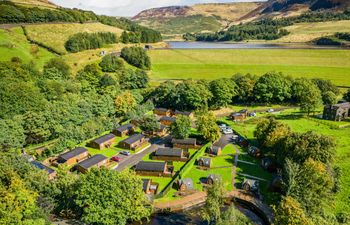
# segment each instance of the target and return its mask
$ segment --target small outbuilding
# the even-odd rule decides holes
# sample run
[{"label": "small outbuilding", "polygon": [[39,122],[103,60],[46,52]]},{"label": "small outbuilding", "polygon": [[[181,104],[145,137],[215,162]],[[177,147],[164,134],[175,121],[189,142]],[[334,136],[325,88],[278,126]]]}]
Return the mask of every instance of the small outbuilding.
[{"label": "small outbuilding", "polygon": [[211,158],[202,157],[200,158],[199,158],[197,163],[198,165],[198,166],[207,168],[211,168],[212,160]]},{"label": "small outbuilding", "polygon": [[169,167],[166,162],[157,162],[141,161],[135,166],[135,170],[136,174],[143,176],[147,176],[164,177],[172,177],[173,173],[173,167]]},{"label": "small outbuilding", "polygon": [[114,130],[113,129],[113,134],[119,137],[124,137],[122,136],[130,135],[134,132],[135,126],[133,124],[129,123],[130,124],[126,124],[119,127]]},{"label": "small outbuilding", "polygon": [[144,135],[140,134],[135,134],[120,142],[119,145],[122,148],[126,149],[135,150],[139,147],[146,143],[147,142]]},{"label": "small outbuilding", "polygon": [[262,153],[260,149],[254,146],[249,146],[248,149],[248,154],[253,157],[258,158],[262,156]]},{"label": "small outbuilding", "polygon": [[283,180],[281,176],[275,176],[272,180],[270,184],[270,185],[269,189],[273,192],[283,193],[282,192],[282,190]]},{"label": "small outbuilding", "polygon": [[65,164],[69,166],[73,165],[79,162],[88,158],[89,154],[87,149],[82,147],[77,147],[77,148],[62,154],[58,156],[57,162],[61,164]]},{"label": "small outbuilding", "polygon": [[350,116],[350,102],[342,102],[344,103],[340,103],[333,105],[328,105],[324,106],[323,115],[323,119],[328,120],[336,121],[340,121],[344,120]]},{"label": "small outbuilding", "polygon": [[153,156],[152,159],[155,160],[174,161],[180,161],[184,162],[188,160],[188,156],[189,156],[187,152],[185,154],[184,150],[180,149],[168,148],[160,148],[155,151]]},{"label": "small outbuilding", "polygon": [[157,194],[158,189],[158,185],[157,183],[153,183],[152,180],[153,179],[142,179],[143,185],[143,189],[144,193],[150,195]]},{"label": "small outbuilding", "polygon": [[153,111],[154,114],[160,116],[166,116],[170,117],[172,113],[170,109],[162,108],[155,108]]},{"label": "small outbuilding", "polygon": [[220,175],[214,174],[210,174],[207,178],[206,182],[208,185],[212,185],[217,182],[220,182],[222,180]]},{"label": "small outbuilding", "polygon": [[188,111],[183,111],[175,110],[174,115],[175,116],[180,116],[178,115],[186,116],[192,118],[194,117],[194,114],[192,112]]},{"label": "small outbuilding", "polygon": [[176,118],[174,117],[165,116],[161,117],[159,121],[162,125],[169,126],[176,122]]},{"label": "small outbuilding", "polygon": [[97,154],[77,164],[75,167],[78,171],[82,173],[86,173],[88,171],[92,168],[94,167],[99,168],[108,164],[108,158],[103,155],[99,154]]},{"label": "small outbuilding", "polygon": [[250,192],[254,193],[258,192],[259,188],[259,181],[251,179],[244,179],[242,185],[242,189],[247,191]]},{"label": "small outbuilding", "polygon": [[275,172],[277,170],[277,166],[275,162],[272,158],[266,157],[262,159],[261,162],[261,166],[262,166],[264,170],[266,170],[270,172]]},{"label": "small outbuilding", "polygon": [[213,146],[209,146],[207,149],[207,153],[211,155],[217,156],[221,155],[222,152],[222,148],[220,146],[216,146],[212,145]]},{"label": "small outbuilding", "polygon": [[110,134],[103,135],[103,136],[93,140],[89,143],[89,146],[96,149],[101,149],[99,150],[106,148],[110,148],[113,144],[115,142],[116,136],[114,134],[110,133]]},{"label": "small outbuilding", "polygon": [[244,121],[246,119],[247,115],[244,113],[234,112],[236,113],[232,113],[230,116],[230,118],[234,121],[238,122],[239,121]]},{"label": "small outbuilding", "polygon": [[193,190],[194,188],[193,180],[190,178],[186,178],[184,179],[178,180],[177,184],[179,192],[180,191],[184,191]]},{"label": "small outbuilding", "polygon": [[193,149],[197,148],[196,139],[194,138],[187,138],[185,139],[172,139],[172,144],[174,148],[189,149]]}]

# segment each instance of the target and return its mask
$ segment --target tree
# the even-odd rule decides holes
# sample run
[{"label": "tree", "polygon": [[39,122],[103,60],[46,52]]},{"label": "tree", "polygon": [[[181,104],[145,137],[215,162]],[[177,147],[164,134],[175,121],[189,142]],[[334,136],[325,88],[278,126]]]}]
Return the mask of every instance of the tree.
[{"label": "tree", "polygon": [[218,79],[210,82],[210,90],[213,96],[210,105],[215,108],[225,107],[232,102],[233,97],[236,95],[235,89],[235,85],[232,80],[228,79]]},{"label": "tree", "polygon": [[152,209],[146,206],[150,204],[142,190],[142,182],[140,178],[133,173],[127,170],[117,173],[114,171],[106,169],[93,169],[85,175],[83,175],[77,187],[75,203],[82,208],[81,220],[85,223],[98,225],[125,224],[129,221],[139,221],[143,218],[149,217]]},{"label": "tree", "polygon": [[132,65],[141,69],[150,69],[151,67],[151,62],[149,57],[144,49],[140,47],[124,47],[121,52],[121,57],[127,62],[131,65]]},{"label": "tree", "polygon": [[[62,79],[68,79],[70,76],[70,68],[68,64],[61,58],[60,58],[56,57],[58,58],[53,58],[44,65],[44,74],[54,73],[52,72],[54,71],[59,74],[58,78],[59,77]],[[51,76],[50,74],[49,78]]]},{"label": "tree", "polygon": [[348,90],[344,95],[344,99],[349,102],[350,102],[350,89],[348,89]]},{"label": "tree", "polygon": [[272,72],[264,75],[259,78],[256,83],[254,87],[254,92],[256,100],[260,102],[269,103],[280,103],[285,101],[291,98],[291,86],[292,84],[290,79],[284,76],[280,73],[276,73]]},{"label": "tree", "polygon": [[50,127],[45,116],[41,111],[37,113],[29,111],[23,115],[23,128],[25,131],[26,139],[26,143],[29,144],[36,143],[40,143],[46,141],[51,136]]},{"label": "tree", "polygon": [[273,117],[271,117],[267,119],[263,119],[258,123],[254,132],[254,136],[255,136],[260,146],[267,148],[273,149],[279,142],[281,139],[290,134],[291,130],[289,126],[288,125],[278,121]]},{"label": "tree", "polygon": [[230,206],[227,210],[228,211],[223,212],[221,221],[216,223],[216,225],[233,225],[231,224],[238,225],[250,225],[252,224],[249,219],[234,206]]},{"label": "tree", "polygon": [[206,114],[205,114],[198,117],[196,122],[199,133],[201,133],[206,140],[213,142],[219,139],[220,137],[220,130],[216,123],[216,119],[215,115],[211,112]]},{"label": "tree", "polygon": [[320,90],[322,94],[322,95],[327,92],[330,91],[334,93],[335,95],[339,95],[339,89],[329,80],[327,80],[316,78],[312,80]]},{"label": "tree", "polygon": [[322,98],[323,102],[323,104],[328,104],[332,105],[337,103],[337,98],[336,93],[335,95],[332,91],[328,91],[324,93]]},{"label": "tree", "polygon": [[79,81],[84,82],[84,81],[88,83],[88,87],[98,87],[100,83],[100,79],[102,78],[102,72],[100,68],[97,64],[90,64],[86,66],[85,66],[83,70],[81,70],[78,72],[76,77]]},{"label": "tree", "polygon": [[140,119],[139,123],[138,121],[141,130],[143,131],[150,132],[155,132],[159,130],[160,128],[160,124],[157,119],[154,115],[150,116],[146,116]]},{"label": "tree", "polygon": [[116,55],[112,54],[108,54],[102,58],[102,60],[99,64],[103,72],[115,72],[119,70],[124,68],[124,64],[123,60],[122,60]]},{"label": "tree", "polygon": [[145,71],[141,70],[137,70],[135,71],[130,69],[128,70],[123,70],[120,75],[119,78],[120,84],[123,89],[137,89],[146,88],[148,85],[149,79],[148,75]]},{"label": "tree", "polygon": [[314,111],[319,107],[322,105],[322,98],[320,90],[318,89],[316,85],[310,85],[304,92],[300,97],[300,107],[301,111],[307,112],[308,116],[310,113],[310,112]]},{"label": "tree", "polygon": [[171,134],[176,138],[182,139],[184,138],[188,138],[191,132],[191,119],[187,116],[180,115],[176,117],[176,122],[173,123],[170,127]]},{"label": "tree", "polygon": [[310,80],[306,78],[297,78],[299,79],[295,79],[292,84],[292,99],[295,103],[296,102],[300,103],[301,99],[303,96],[308,90],[310,86],[314,86],[314,83]]},{"label": "tree", "polygon": [[313,225],[314,223],[308,219],[308,218],[300,204],[297,200],[289,196],[287,197],[283,197],[277,207],[274,207],[275,220],[275,224],[288,225]]},{"label": "tree", "polygon": [[155,88],[151,94],[151,100],[152,98],[155,104],[156,105],[161,107],[170,108],[174,106],[174,97],[176,86],[172,81],[167,81],[163,83],[162,83],[157,87]]},{"label": "tree", "polygon": [[137,103],[136,99],[130,91],[125,91],[123,92],[117,96],[115,100],[116,114],[120,116],[126,115],[127,113],[131,111],[136,107]]},{"label": "tree", "polygon": [[15,117],[14,119],[10,120],[4,120],[0,119],[0,148],[4,151],[8,151],[12,149],[18,149],[23,147],[25,143],[25,139],[24,130],[22,126],[22,122],[21,118]]},{"label": "tree", "polygon": [[213,222],[215,223],[219,223],[220,225],[221,219],[221,208],[224,202],[224,200],[225,190],[221,181],[217,181],[212,185],[207,187],[207,198],[204,206],[201,212],[203,219],[205,219],[208,223],[209,224]]},{"label": "tree", "polygon": [[310,131],[302,134],[292,133],[282,140],[277,147],[277,151],[276,156],[278,161],[283,164],[286,158],[288,158],[300,164],[304,162],[309,158],[325,163],[332,163],[334,159],[335,153],[335,148],[336,144],[332,138],[327,136],[318,134],[314,132]]},{"label": "tree", "polygon": [[245,76],[238,74],[235,75],[234,75],[232,79],[235,83],[238,88],[236,90],[236,96],[234,97],[238,102],[245,103],[249,103],[247,102],[253,99],[253,92],[257,77],[250,74],[243,75]]}]

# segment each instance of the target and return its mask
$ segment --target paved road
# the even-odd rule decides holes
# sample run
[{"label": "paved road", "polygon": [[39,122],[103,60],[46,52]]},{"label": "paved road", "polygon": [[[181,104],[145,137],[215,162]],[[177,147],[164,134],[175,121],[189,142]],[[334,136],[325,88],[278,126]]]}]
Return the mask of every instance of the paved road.
[{"label": "paved road", "polygon": [[234,143],[232,141],[232,135],[233,134],[229,135],[222,134],[221,138],[215,143],[214,142],[214,146],[218,146],[222,148],[223,149],[226,145]]},{"label": "paved road", "polygon": [[120,157],[122,159],[118,166],[114,169],[117,171],[121,171],[128,167],[131,167],[135,165],[139,162],[141,161],[144,156],[153,152],[157,150],[159,147],[164,146],[164,144],[170,140],[171,138],[170,136],[166,136],[153,142],[151,146],[141,152],[129,156],[125,156],[120,154],[117,156]]}]

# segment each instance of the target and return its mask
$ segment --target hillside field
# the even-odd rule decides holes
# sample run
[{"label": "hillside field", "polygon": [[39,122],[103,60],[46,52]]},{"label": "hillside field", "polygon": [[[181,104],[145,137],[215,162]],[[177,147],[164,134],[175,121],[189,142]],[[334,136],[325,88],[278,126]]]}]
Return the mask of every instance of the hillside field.
[{"label": "hillside field", "polygon": [[105,32],[111,32],[115,33],[119,35],[124,31],[121,29],[99,23],[86,23],[82,24],[78,23],[68,23],[64,24],[51,24],[31,25],[27,25],[26,28],[28,35],[31,39],[43,44],[54,49],[58,52],[63,54],[67,53],[67,52],[64,46],[69,37],[77,33],[86,32],[90,33]]},{"label": "hillside field", "polygon": [[18,27],[10,30],[6,30],[0,29],[0,61],[9,61],[13,57],[17,57],[21,58],[23,62],[28,63],[31,61],[35,62],[35,63],[38,68],[42,68],[45,62],[54,57],[54,55],[46,50],[35,45],[30,44],[27,40],[23,32],[22,28]]},{"label": "hillside field", "polygon": [[149,52],[152,62],[152,71],[150,74],[151,79],[159,81],[169,79],[208,79],[208,80],[225,77],[230,77],[237,73],[249,73],[261,75],[267,72],[274,71],[282,72],[293,77],[323,78],[332,80],[335,84],[345,86],[350,86],[350,50],[300,49],[240,49],[224,50],[220,49],[210,50],[191,50],[153,50]]},{"label": "hillside field", "polygon": [[287,29],[290,33],[290,34],[279,39],[274,41],[275,42],[309,42],[317,38],[332,35],[337,32],[350,32],[350,22],[349,20],[345,20],[343,21],[332,21],[326,22],[304,23],[300,23],[284,28]]}]

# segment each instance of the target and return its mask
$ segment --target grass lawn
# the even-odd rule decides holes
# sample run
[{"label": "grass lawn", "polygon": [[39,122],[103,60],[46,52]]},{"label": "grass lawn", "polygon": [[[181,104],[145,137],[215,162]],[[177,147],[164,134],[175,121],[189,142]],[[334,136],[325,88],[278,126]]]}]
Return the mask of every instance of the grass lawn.
[{"label": "grass lawn", "polygon": [[[323,123],[323,120],[318,121],[314,119],[310,119],[303,117],[296,111],[288,114],[286,112],[276,116],[277,119],[287,124],[291,127],[294,132],[301,132],[314,131],[321,134],[334,138],[337,144],[337,153],[335,161],[335,165],[341,167],[343,175],[341,179],[342,187],[340,192],[336,195],[335,204],[333,210],[338,213],[343,212],[350,212],[350,176],[347,175],[350,174],[350,128],[332,129],[331,126]],[[249,139],[254,140],[253,133],[257,123],[258,118],[257,120],[250,120],[244,123],[234,123],[230,121],[227,121],[234,129],[242,134]],[[254,173],[251,169],[243,168],[243,170]],[[241,159],[248,156],[240,156],[240,160]]]},{"label": "grass lawn", "polygon": [[236,73],[250,73],[260,75],[272,71],[279,71],[285,74],[293,77],[322,78],[332,80],[335,84],[340,85],[350,86],[350,51],[346,50],[328,50],[306,49],[235,49],[229,50],[225,49],[205,50],[179,50],[153,50],[149,51],[153,67],[150,76],[153,80],[176,79],[214,79],[224,77],[230,77]]},{"label": "grass lawn", "polygon": [[233,145],[228,145],[223,149],[222,150],[222,154],[219,156],[213,157],[212,160],[212,167],[220,167],[229,166],[233,167],[234,163],[234,159],[235,149]]},{"label": "grass lawn", "polygon": [[88,32],[86,33],[109,32],[115,33],[119,35],[124,31],[121,29],[99,23],[86,23],[82,24],[78,23],[68,23],[66,24],[49,24],[31,25],[27,25],[26,27],[28,35],[31,39],[44,44],[45,45],[54,49],[58,52],[63,54],[67,53],[64,46],[69,37],[77,33]]},{"label": "grass lawn", "polygon": [[19,57],[23,62],[28,63],[31,61],[35,62],[36,68],[41,69],[46,62],[52,58],[56,56],[45,49],[29,43],[26,38],[21,27],[17,27],[9,30],[0,29],[0,61],[10,61],[12,57]]}]

